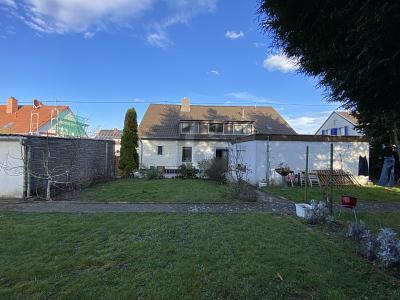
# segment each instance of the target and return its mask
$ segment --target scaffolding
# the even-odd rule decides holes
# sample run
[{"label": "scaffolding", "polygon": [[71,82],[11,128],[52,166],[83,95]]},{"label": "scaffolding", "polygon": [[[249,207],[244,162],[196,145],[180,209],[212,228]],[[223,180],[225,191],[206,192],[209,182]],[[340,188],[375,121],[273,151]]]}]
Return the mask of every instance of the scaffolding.
[{"label": "scaffolding", "polygon": [[58,108],[54,108],[51,115],[51,123],[49,133],[50,133],[56,136],[69,137],[87,137],[86,130],[88,126],[87,119],[80,116],[74,115],[70,110],[65,110],[60,113]]}]

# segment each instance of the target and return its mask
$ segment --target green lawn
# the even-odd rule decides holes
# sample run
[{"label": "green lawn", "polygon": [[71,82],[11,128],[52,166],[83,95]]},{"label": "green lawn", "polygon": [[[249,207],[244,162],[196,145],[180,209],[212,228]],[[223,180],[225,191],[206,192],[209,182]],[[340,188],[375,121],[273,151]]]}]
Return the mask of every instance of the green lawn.
[{"label": "green lawn", "polygon": [[86,189],[80,194],[80,200],[85,201],[112,202],[124,201],[129,202],[155,202],[194,203],[211,203],[232,202],[231,198],[227,195],[226,186],[214,182],[197,179],[192,180],[172,179],[149,180],[141,179],[122,179],[97,185]]},{"label": "green lawn", "polygon": [[[364,221],[372,231],[373,230],[376,234],[380,228],[387,227],[391,228],[397,232],[400,237],[400,212],[357,212],[357,218]],[[339,218],[338,214],[336,217],[338,220],[354,222],[354,215],[350,213],[343,213]]]},{"label": "green lawn", "polygon": [[[377,186],[359,186],[355,187],[334,187],[334,201],[339,204],[341,195],[351,195],[357,197],[359,202],[400,202],[400,188],[398,187],[389,188]],[[304,202],[304,187],[288,187],[286,188],[278,186],[270,186],[262,189],[270,193],[284,197],[295,202]],[[308,188],[308,199],[323,200],[323,196],[322,189],[318,187],[314,187],[312,188]]]},{"label": "green lawn", "polygon": [[165,299],[198,298],[225,299],[229,298],[272,299],[282,298],[365,299],[400,299],[399,283],[375,265],[364,260],[352,248],[328,239],[320,231],[311,229],[295,218],[266,214],[231,214],[227,215],[193,214],[158,214],[152,213],[116,214],[30,214],[0,212],[0,298],[30,299],[63,298],[71,299],[82,298],[118,298]]}]

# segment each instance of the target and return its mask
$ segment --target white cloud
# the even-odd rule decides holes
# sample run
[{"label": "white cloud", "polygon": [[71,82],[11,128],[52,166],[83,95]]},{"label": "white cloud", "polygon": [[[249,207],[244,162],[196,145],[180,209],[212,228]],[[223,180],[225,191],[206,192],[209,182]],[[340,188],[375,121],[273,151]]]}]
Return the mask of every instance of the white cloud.
[{"label": "white cloud", "polygon": [[287,117],[286,120],[295,130],[296,132],[306,134],[314,134],[327,118],[331,113],[331,111],[322,111],[320,112],[313,112],[302,114],[301,116]]},{"label": "white cloud", "polygon": [[207,12],[214,12],[216,8],[217,0],[165,0],[167,4],[167,11],[168,9],[167,17],[163,20],[155,22],[150,26],[151,29],[149,34],[147,36],[147,40],[150,45],[157,46],[162,48],[166,48],[174,43],[169,39],[167,32],[168,28],[177,24],[187,24],[191,18],[199,14]]},{"label": "white cloud", "polygon": [[250,103],[256,103],[273,104],[277,104],[281,102],[269,98],[255,95],[246,91],[241,91],[239,92],[233,92],[225,94],[225,97],[227,97],[240,101],[247,101]]},{"label": "white cloud", "polygon": [[207,73],[212,74],[218,76],[220,75],[220,72],[216,70],[211,70]]},{"label": "white cloud", "polygon": [[84,38],[86,39],[90,39],[94,37],[95,33],[93,32],[88,31],[84,33]]},{"label": "white cloud", "polygon": [[17,5],[15,1],[13,0],[0,0],[0,5],[8,6],[9,7],[13,8],[17,8]]},{"label": "white cloud", "polygon": [[0,4],[6,5],[12,9],[15,16],[36,31],[52,34],[57,34],[80,33],[86,38],[91,38],[95,32],[102,30],[109,30],[113,27],[120,27],[133,28],[134,21],[141,17],[144,18],[148,12],[156,8],[164,13],[162,14],[157,21],[152,21],[151,17],[147,17],[145,22],[139,23],[147,26],[148,31],[146,40],[152,45],[161,47],[165,47],[172,44],[169,40],[167,34],[166,29],[171,26],[180,23],[186,23],[193,17],[198,14],[205,12],[212,12],[216,10],[217,0],[21,0],[21,4],[17,6],[15,0],[0,0]]},{"label": "white cloud", "polygon": [[276,70],[285,73],[291,72],[296,70],[299,68],[298,61],[294,58],[288,58],[285,54],[281,53],[280,54],[270,55],[264,60],[263,64],[264,68],[270,71],[274,71]]},{"label": "white cloud", "polygon": [[51,33],[83,33],[89,31],[92,27],[99,28],[110,23],[122,23],[127,20],[139,16],[152,6],[154,0],[93,0],[89,1],[71,0],[26,0],[27,12],[25,18],[30,26],[39,31]]},{"label": "white cloud", "polygon": [[167,36],[164,30],[159,30],[158,32],[154,32],[147,35],[147,41],[150,45],[155,46],[162,48],[166,48],[173,44],[172,42]]},{"label": "white cloud", "polygon": [[225,37],[228,39],[234,40],[240,38],[244,37],[244,35],[243,31],[228,31],[225,33]]}]

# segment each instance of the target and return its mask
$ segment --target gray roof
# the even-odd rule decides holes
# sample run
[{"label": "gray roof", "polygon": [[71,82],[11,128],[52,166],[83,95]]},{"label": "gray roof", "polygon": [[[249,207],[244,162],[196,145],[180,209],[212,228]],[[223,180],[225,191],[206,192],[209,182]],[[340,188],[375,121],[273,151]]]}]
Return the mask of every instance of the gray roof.
[{"label": "gray roof", "polygon": [[107,129],[101,130],[97,133],[96,138],[97,139],[103,139],[108,140],[121,139],[122,135],[122,130],[115,129],[108,130],[110,129]]},{"label": "gray roof", "polygon": [[[179,123],[181,120],[214,121],[225,122],[229,121],[244,122],[253,122],[256,133],[269,134],[297,134],[277,111],[271,107],[267,106],[261,106],[257,107],[251,106],[212,106],[190,105],[190,112],[181,112],[181,105],[157,104],[150,104],[139,126],[139,134],[141,138],[180,138],[186,136],[179,133]],[[220,135],[189,135],[194,138],[205,139],[211,138],[226,139],[233,137]]]}]

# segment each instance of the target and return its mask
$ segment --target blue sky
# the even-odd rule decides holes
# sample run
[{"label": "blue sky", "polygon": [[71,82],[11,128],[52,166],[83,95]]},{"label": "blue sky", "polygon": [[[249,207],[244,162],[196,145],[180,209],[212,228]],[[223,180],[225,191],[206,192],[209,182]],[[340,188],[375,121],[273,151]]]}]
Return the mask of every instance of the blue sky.
[{"label": "blue sky", "polygon": [[271,48],[271,40],[259,30],[256,11],[258,1],[242,0],[80,0],[0,0],[0,98],[2,103],[11,95],[23,102],[30,102],[35,98],[49,104],[57,103],[70,105],[77,114],[87,118],[92,131],[102,128],[122,127],[125,111],[132,106],[137,109],[139,122],[150,102],[165,103],[178,103],[182,97],[190,97],[192,104],[247,105],[273,105],[299,133],[311,133],[315,131],[335,106],[326,104],[323,99],[323,90],[316,88],[316,80],[296,72],[295,60],[290,60],[277,49]]}]

